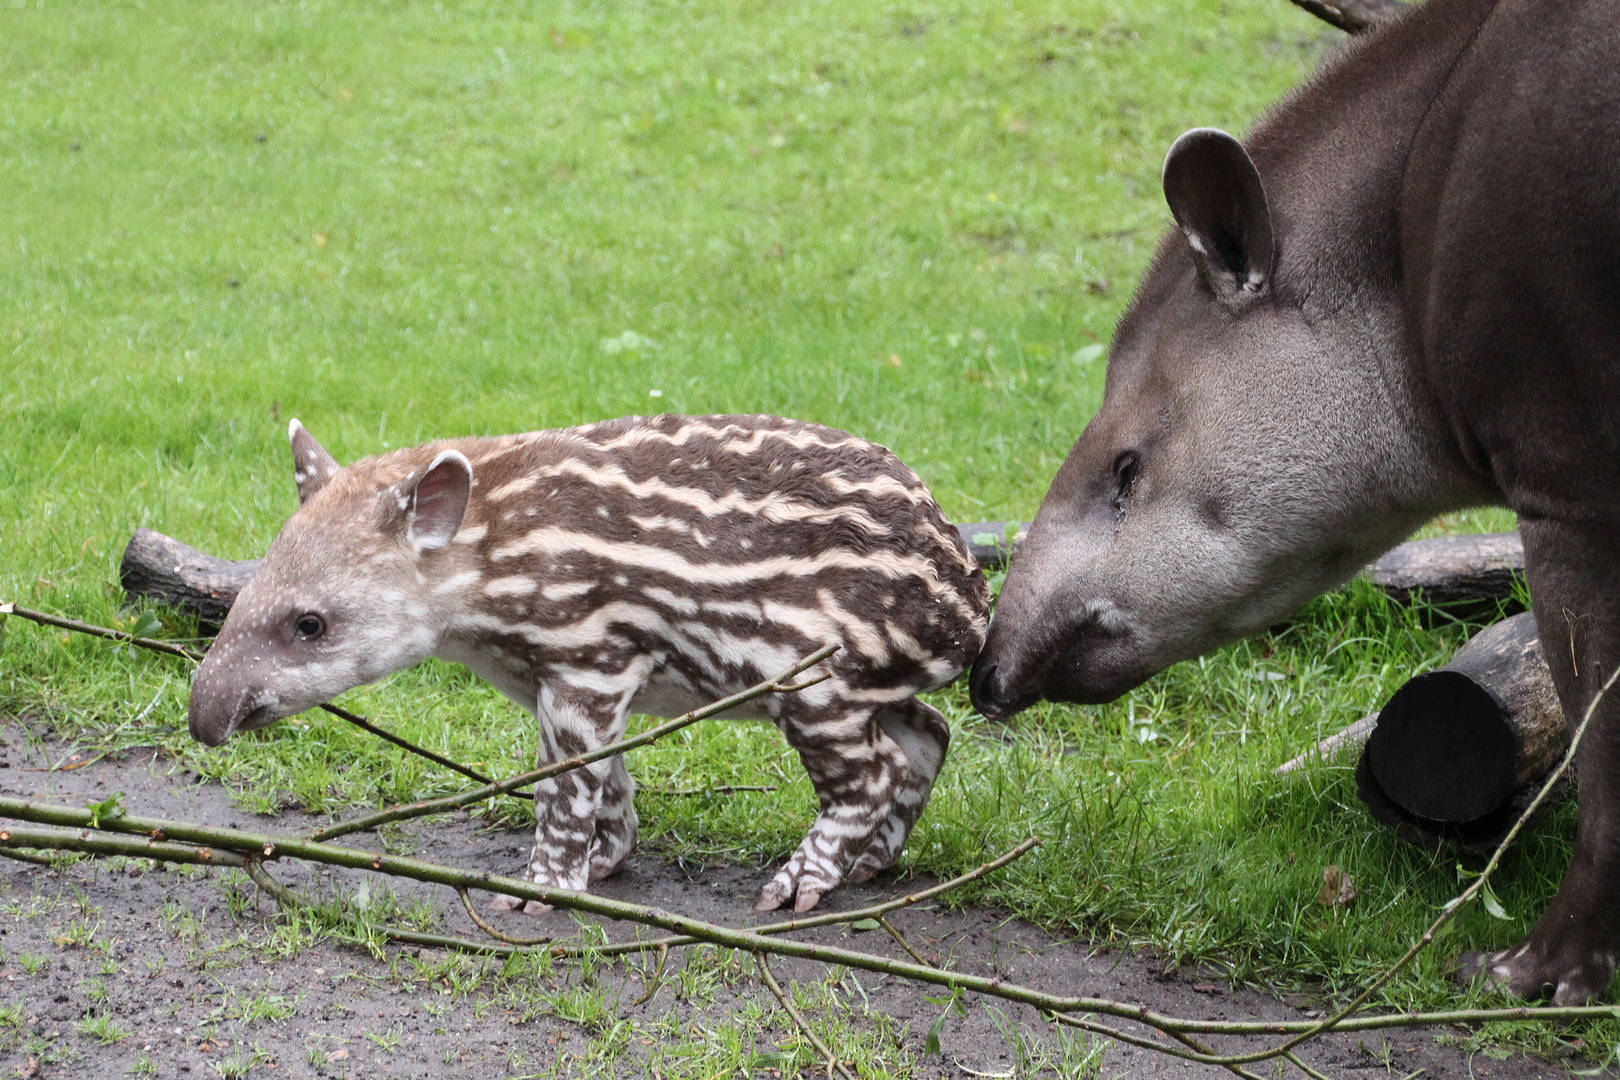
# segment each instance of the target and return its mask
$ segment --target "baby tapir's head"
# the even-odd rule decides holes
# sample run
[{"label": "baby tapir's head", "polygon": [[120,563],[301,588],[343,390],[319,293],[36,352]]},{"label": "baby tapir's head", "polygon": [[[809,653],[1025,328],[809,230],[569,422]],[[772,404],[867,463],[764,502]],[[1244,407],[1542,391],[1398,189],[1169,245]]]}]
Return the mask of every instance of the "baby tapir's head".
[{"label": "baby tapir's head", "polygon": [[221,745],[233,732],[258,729],[423,660],[434,651],[445,620],[431,588],[445,547],[455,537],[467,509],[472,483],[471,465],[461,452],[429,446],[374,458],[345,469],[294,419],[289,430],[301,507],[284,526],[256,574],[235,601],[217,639],[197,672],[190,701],[190,733],[206,745]]}]

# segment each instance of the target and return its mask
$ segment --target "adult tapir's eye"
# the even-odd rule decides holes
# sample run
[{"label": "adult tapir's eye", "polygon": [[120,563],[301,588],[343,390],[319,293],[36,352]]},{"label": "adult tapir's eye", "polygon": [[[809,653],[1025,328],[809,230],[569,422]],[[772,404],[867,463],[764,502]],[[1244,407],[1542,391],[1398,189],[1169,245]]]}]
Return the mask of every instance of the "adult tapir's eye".
[{"label": "adult tapir's eye", "polygon": [[307,613],[299,617],[296,626],[296,634],[298,638],[305,640],[317,638],[324,632],[325,626],[324,620],[318,615],[311,613]]},{"label": "adult tapir's eye", "polygon": [[1127,498],[1130,494],[1140,468],[1140,456],[1134,451],[1124,451],[1115,459],[1114,472],[1116,480],[1116,498]]},{"label": "adult tapir's eye", "polygon": [[1115,459],[1114,470],[1116,489],[1112,502],[1116,518],[1116,524],[1123,524],[1130,502],[1133,489],[1140,466],[1140,458],[1136,451],[1124,451]]}]

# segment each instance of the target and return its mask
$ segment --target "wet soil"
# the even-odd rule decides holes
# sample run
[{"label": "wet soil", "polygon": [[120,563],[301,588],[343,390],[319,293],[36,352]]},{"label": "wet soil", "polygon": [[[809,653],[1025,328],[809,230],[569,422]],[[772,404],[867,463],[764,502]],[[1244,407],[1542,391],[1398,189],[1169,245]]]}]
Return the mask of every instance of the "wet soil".
[{"label": "wet soil", "polygon": [[[0,1076],[89,1077],[137,1074],[184,1080],[224,1076],[386,1078],[404,1077],[675,1076],[670,1049],[746,1034],[753,1076],[780,1076],[779,1049],[797,1044],[792,1025],[749,966],[714,953],[692,963],[677,951],[654,984],[651,962],[607,964],[591,974],[563,964],[539,981],[540,997],[498,992],[493,960],[480,988],[461,994],[443,976],[428,983],[399,977],[444,960],[438,950],[386,945],[378,955],[328,937],[306,947],[281,948],[275,905],[228,871],[175,871],[131,860],[76,863],[64,869],[0,860],[0,1008],[11,1007],[15,1025],[0,1022]],[[1309,1000],[1280,1001],[1197,970],[1166,970],[1156,957],[1056,939],[1003,911],[910,909],[891,917],[915,949],[958,970],[995,975],[1056,993],[1093,995],[1148,1004],[1167,1013],[1199,1017],[1296,1019],[1317,1015]],[[859,973],[836,981],[830,994],[868,1035],[858,1052],[870,1064],[911,1056],[921,1077],[1011,1076],[1017,1053],[1003,1033],[1010,1019],[1055,1063],[1057,1034],[1031,1010],[1008,1006],[1000,1018],[979,999],[943,1023],[939,1056],[922,1056],[927,1030],[941,1012],[940,990]],[[268,819],[247,814],[219,784],[204,784],[151,751],[98,760],[68,771],[49,771],[68,752],[40,732],[0,729],[0,792],[83,804],[122,790],[131,813],[296,835],[316,825],[299,812]],[[1306,1061],[1336,1077],[1519,1078],[1562,1076],[1582,1063],[1492,1058],[1464,1050],[1460,1033],[1398,1032],[1323,1037],[1302,1051]],[[731,865],[683,866],[637,854],[621,874],[597,887],[605,894],[735,926],[766,920],[750,907],[768,871]],[[530,837],[461,814],[415,823],[389,838],[389,849],[448,864],[513,872],[527,856]],[[273,864],[282,882],[313,895],[351,894],[370,876],[372,889],[394,887],[401,902],[435,901],[442,915],[437,931],[476,939],[480,934],[446,889],[289,862]],[[1110,1043],[1099,1075],[1178,1078],[1229,1073]],[[904,957],[890,936],[838,926],[807,932],[804,939]],[[495,921],[510,933],[572,935],[579,927],[567,912],[502,916]],[[830,896],[823,905],[856,909],[920,886],[883,879]],[[777,960],[776,975],[826,995],[830,972],[823,964]],[[601,929],[608,941],[632,939],[639,928],[609,921]],[[379,838],[356,834],[342,843],[375,848]],[[617,1058],[601,1053],[616,1038]]]}]

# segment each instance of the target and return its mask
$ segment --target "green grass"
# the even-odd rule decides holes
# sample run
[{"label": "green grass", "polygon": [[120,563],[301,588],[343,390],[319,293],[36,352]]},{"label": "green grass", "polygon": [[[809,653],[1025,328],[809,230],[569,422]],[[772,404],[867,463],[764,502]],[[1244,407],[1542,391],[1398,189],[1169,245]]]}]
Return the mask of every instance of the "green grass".
[{"label": "green grass", "polygon": [[[541,21],[494,7],[165,6],[0,12],[0,188],[9,194],[0,245],[0,596],[102,622],[121,618],[115,566],[132,529],[148,525],[225,556],[258,555],[296,504],[283,432],[296,414],[344,460],[433,437],[568,425],[639,411],[768,411],[822,421],[886,442],[916,467],[955,520],[1028,517],[1101,394],[1103,344],[1167,217],[1157,182],[1164,147],[1187,126],[1242,128],[1312,69],[1336,35],[1280,0],[769,5],[704,2],[550,6]],[[1408,676],[1444,662],[1468,628],[1423,621],[1361,586],[1317,601],[1290,627],[1176,668],[1110,707],[1038,709],[1003,727],[972,718],[958,689],[940,695],[958,734],[934,801],[902,865],[942,875],[973,866],[1033,830],[1045,848],[973,893],[1054,927],[1227,965],[1241,980],[1342,993],[1389,961],[1459,886],[1453,861],[1400,846],[1363,813],[1343,765],[1276,782],[1271,767],[1376,706]],[[185,736],[185,665],[11,622],[0,660],[0,711],[45,717],[87,749],[155,743],[232,789],[247,810],[333,812],[458,789],[455,779],[315,713],[205,751]],[[674,857],[771,862],[793,848],[813,814],[813,796],[791,752],[766,727],[705,724],[636,756],[632,768],[652,787],[777,784],[779,791],[713,799],[644,795],[645,843]],[[533,754],[534,732],[511,705],[461,670],[431,663],[345,698],[408,737],[496,774],[518,770]],[[1454,947],[1503,944],[1521,934],[1557,885],[1572,829],[1567,809],[1535,828],[1499,877],[1507,922],[1474,912],[1384,1000],[1424,1006],[1455,999],[1439,963]],[[1362,899],[1346,912],[1314,905],[1321,868],[1332,862],[1353,874]],[[1492,512],[1439,522],[1432,531],[1503,527],[1512,518]]]}]

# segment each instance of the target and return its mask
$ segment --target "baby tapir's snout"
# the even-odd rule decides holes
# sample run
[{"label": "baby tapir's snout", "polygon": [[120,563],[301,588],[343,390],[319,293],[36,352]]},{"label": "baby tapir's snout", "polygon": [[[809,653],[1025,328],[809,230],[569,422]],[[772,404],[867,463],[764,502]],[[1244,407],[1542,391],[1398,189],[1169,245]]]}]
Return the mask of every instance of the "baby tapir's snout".
[{"label": "baby tapir's snout", "polygon": [[189,724],[192,737],[210,747],[221,746],[254,712],[264,712],[264,703],[259,703],[260,693],[253,687],[234,684],[229,678],[221,676],[216,668],[212,673],[200,669],[192,690],[189,709]]}]

